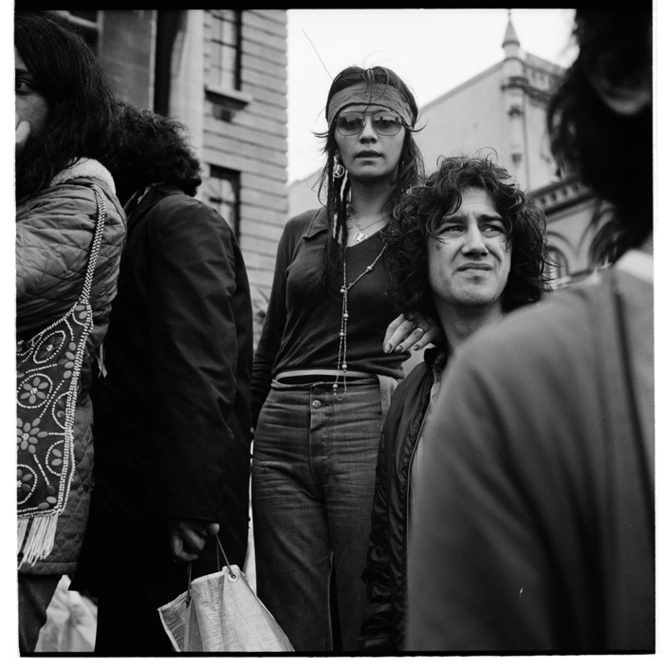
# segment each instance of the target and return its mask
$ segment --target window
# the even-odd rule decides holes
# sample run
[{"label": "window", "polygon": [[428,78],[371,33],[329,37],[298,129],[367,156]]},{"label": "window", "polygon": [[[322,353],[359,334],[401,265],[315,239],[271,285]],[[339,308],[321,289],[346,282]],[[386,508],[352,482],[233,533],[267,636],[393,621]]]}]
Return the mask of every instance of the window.
[{"label": "window", "polygon": [[212,22],[210,47],[211,51],[209,77],[209,83],[212,87],[225,89],[240,90],[241,86],[241,10],[211,10],[211,18]]},{"label": "window", "polygon": [[210,175],[205,181],[204,190],[204,197],[206,202],[216,209],[229,224],[238,240],[240,236],[239,200],[240,186],[240,174],[235,171],[211,166]]},{"label": "window", "polygon": [[205,91],[206,99],[212,103],[211,113],[213,117],[227,123],[233,122],[236,114],[245,108],[252,98],[241,90],[241,24],[242,10],[207,10],[206,15],[206,60]]}]

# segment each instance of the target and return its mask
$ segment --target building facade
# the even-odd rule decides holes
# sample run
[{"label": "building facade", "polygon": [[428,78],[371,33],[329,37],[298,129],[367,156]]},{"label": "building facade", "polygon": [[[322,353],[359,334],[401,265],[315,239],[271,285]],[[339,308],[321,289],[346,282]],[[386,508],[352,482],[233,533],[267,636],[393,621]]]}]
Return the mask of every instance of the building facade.
[{"label": "building facade", "polygon": [[[563,68],[522,50],[512,22],[509,18],[503,43],[504,59],[472,78],[421,107],[416,140],[422,152],[427,173],[434,170],[439,157],[463,154],[474,155],[489,155],[512,174],[521,188],[530,193],[547,216],[547,236],[550,254],[557,261],[557,267],[551,269],[551,275],[557,279],[585,273],[589,265],[588,250],[591,237],[589,227],[594,208],[594,199],[590,191],[573,178],[562,177],[550,151],[546,128],[546,109],[552,94],[564,73]],[[289,185],[289,216],[319,205],[315,185],[318,173]]]},{"label": "building facade", "polygon": [[197,196],[218,209],[234,230],[245,258],[256,311],[263,309],[271,287],[277,243],[287,216],[287,155],[286,10],[57,10],[71,21],[95,49],[102,61],[118,97],[141,107],[172,116],[187,126],[190,142],[202,161],[204,180]]}]

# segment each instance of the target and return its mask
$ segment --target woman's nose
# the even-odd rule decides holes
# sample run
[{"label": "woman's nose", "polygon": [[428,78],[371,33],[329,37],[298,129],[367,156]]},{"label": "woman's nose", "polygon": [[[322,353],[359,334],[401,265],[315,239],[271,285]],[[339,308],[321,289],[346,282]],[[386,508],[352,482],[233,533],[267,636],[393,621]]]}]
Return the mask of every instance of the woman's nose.
[{"label": "woman's nose", "polygon": [[364,121],[360,135],[360,140],[365,140],[378,139],[372,123],[372,117],[368,115],[364,117]]}]

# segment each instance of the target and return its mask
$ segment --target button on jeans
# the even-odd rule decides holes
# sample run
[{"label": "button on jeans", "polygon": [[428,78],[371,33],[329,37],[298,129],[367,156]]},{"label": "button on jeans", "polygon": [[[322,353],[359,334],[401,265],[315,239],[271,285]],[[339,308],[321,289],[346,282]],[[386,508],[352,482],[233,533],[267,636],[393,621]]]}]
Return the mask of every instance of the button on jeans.
[{"label": "button on jeans", "polygon": [[330,383],[302,384],[284,384],[275,381],[260,414],[255,436],[252,481],[252,499],[258,595],[288,636],[296,651],[329,651],[332,647],[329,589],[332,565],[335,571],[340,627],[344,652],[356,650],[364,606],[367,601],[366,588],[361,578],[366,562],[374,492],[376,462],[381,422],[380,392],[377,379],[349,382],[345,400],[335,400]]}]

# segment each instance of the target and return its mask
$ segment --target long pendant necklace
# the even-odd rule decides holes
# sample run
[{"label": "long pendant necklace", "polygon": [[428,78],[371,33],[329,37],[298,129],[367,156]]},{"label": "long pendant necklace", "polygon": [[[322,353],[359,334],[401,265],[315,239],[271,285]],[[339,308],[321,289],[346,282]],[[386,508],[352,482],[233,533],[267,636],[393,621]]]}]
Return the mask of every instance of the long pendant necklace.
[{"label": "long pendant necklace", "polygon": [[[335,380],[332,386],[336,400],[340,401],[344,400],[347,390],[347,364],[346,360],[347,346],[347,329],[349,317],[348,304],[348,294],[350,290],[359,280],[372,271],[376,264],[382,256],[387,246],[383,245],[382,249],[374,260],[354,281],[349,284],[347,282],[346,253],[346,249],[343,250],[343,282],[340,291],[342,295],[342,300],[341,323],[339,334],[340,341],[339,346],[336,375]],[[342,377],[343,383],[343,395],[339,396],[337,393],[339,386],[339,378]]]}]

